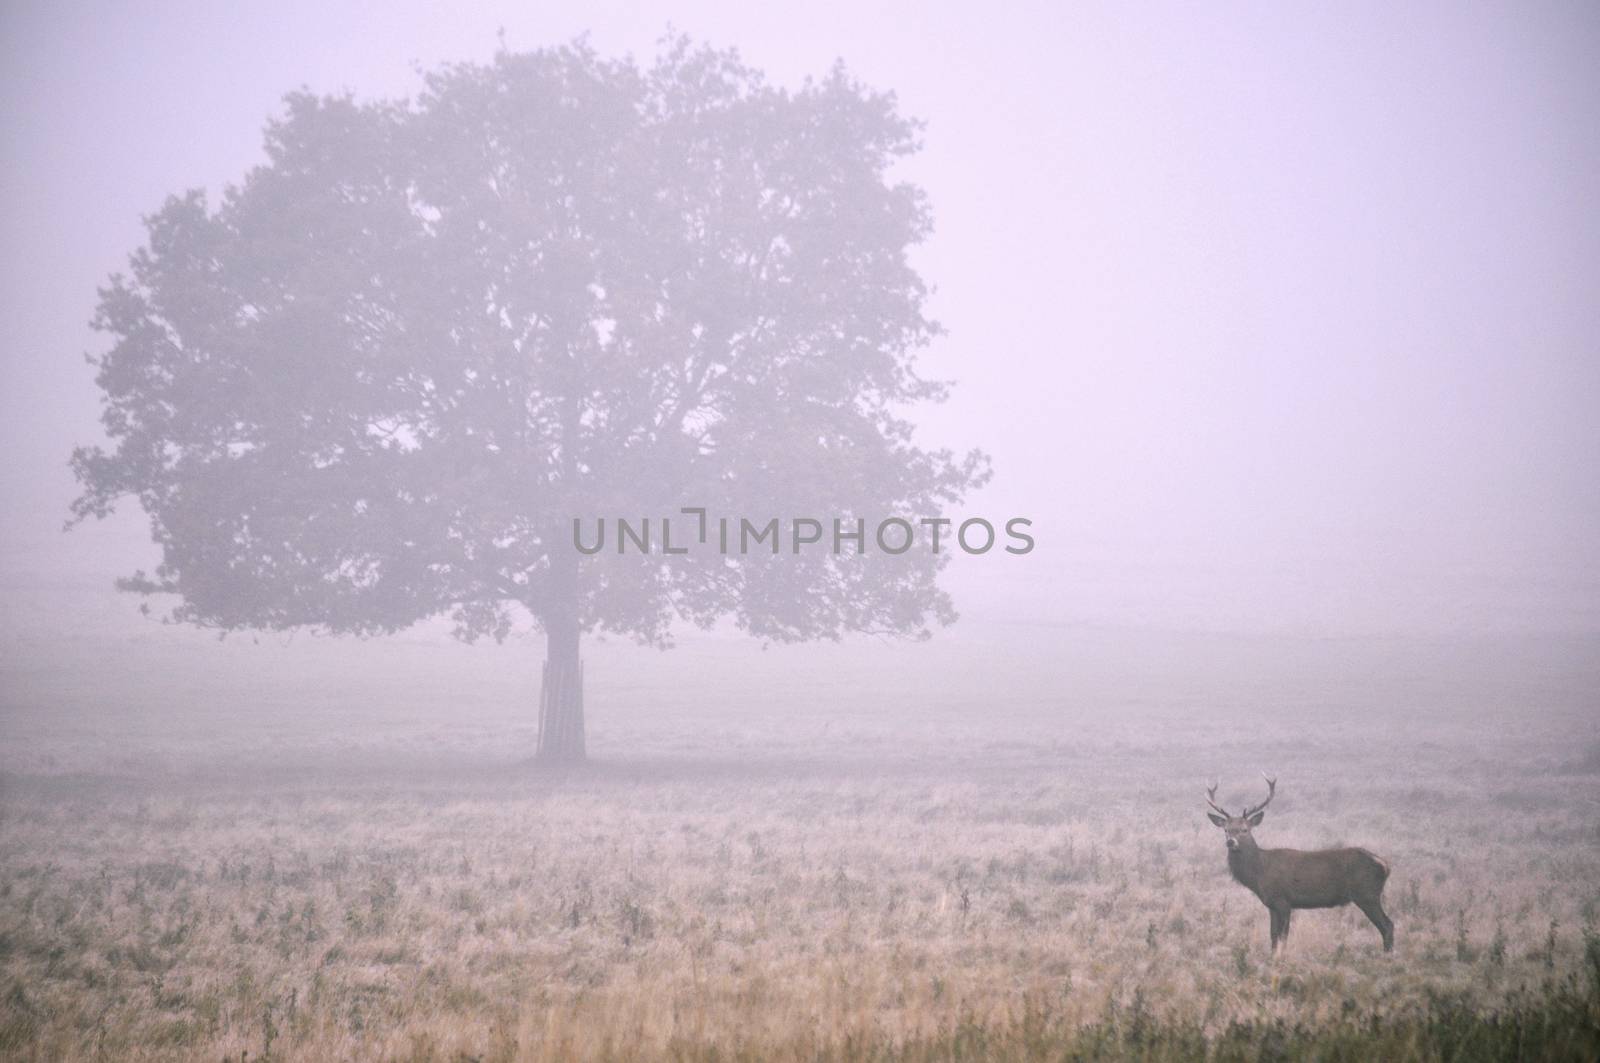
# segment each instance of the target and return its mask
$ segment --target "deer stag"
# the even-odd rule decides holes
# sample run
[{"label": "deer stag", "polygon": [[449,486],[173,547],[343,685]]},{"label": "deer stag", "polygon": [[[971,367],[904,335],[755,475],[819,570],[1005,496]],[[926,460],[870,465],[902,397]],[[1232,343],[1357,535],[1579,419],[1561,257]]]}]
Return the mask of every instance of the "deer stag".
[{"label": "deer stag", "polygon": [[1287,937],[1294,909],[1329,908],[1354,903],[1380,931],[1385,952],[1393,949],[1393,924],[1381,905],[1381,897],[1389,872],[1387,865],[1371,852],[1360,848],[1342,848],[1311,851],[1260,848],[1250,832],[1263,821],[1264,810],[1275,794],[1275,779],[1266,778],[1270,790],[1265,800],[1234,816],[1215,803],[1216,784],[1208,788],[1209,819],[1225,831],[1229,870],[1237,881],[1256,895],[1269,910],[1271,945],[1274,952]]}]

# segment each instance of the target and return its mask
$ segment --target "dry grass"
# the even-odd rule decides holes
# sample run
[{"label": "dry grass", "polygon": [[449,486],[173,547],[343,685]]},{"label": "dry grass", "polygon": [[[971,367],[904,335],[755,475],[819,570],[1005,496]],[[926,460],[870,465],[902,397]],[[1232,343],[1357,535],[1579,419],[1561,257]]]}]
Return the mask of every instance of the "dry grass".
[{"label": "dry grass", "polygon": [[[1031,1023],[1061,1035],[1111,1021],[1167,1022],[1212,1039],[1239,1022],[1331,1027],[1353,1015],[1403,1017],[1447,1000],[1480,1015],[1585,970],[1585,936],[1600,916],[1600,781],[1578,725],[1363,726],[1264,721],[1223,727],[1149,717],[1108,726],[1036,721],[985,743],[982,726],[887,720],[821,734],[803,755],[759,754],[759,717],[745,732],[663,743],[558,780],[482,750],[433,759],[372,752],[188,762],[155,774],[84,764],[5,775],[0,827],[0,1052],[20,1058],[520,1059],[871,1055],[942,1045],[924,1055],[976,1055],[1015,1054]],[[1396,954],[1382,954],[1377,933],[1355,910],[1298,914],[1287,955],[1269,961],[1265,910],[1226,876],[1221,838],[1204,819],[1200,782],[1216,769],[1230,798],[1246,796],[1251,764],[1273,764],[1283,784],[1260,835],[1265,845],[1365,844],[1394,866],[1386,900],[1399,928]]]}]

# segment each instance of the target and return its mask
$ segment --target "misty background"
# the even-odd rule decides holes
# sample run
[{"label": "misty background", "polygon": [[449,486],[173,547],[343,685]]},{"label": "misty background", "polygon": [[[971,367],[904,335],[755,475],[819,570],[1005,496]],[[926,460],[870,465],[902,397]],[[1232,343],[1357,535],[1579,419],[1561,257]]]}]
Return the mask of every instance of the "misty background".
[{"label": "misty background", "polygon": [[1600,651],[1600,299],[1600,15],[1580,4],[1209,10],[924,7],[875,11],[822,3],[786,14],[707,4],[478,7],[470,13],[411,5],[168,5],[153,15],[102,5],[10,4],[0,16],[4,165],[0,564],[0,740],[29,734],[28,765],[184,721],[198,744],[221,706],[260,720],[290,744],[297,724],[359,710],[422,750],[471,730],[515,752],[534,726],[540,640],[459,646],[439,624],[382,641],[212,634],[157,625],[111,582],[157,560],[138,507],[66,534],[72,446],[100,440],[88,324],[97,289],[143,239],[140,217],[189,186],[219,191],[261,159],[261,128],[291,88],[397,97],[417,90],[416,68],[492,54],[559,43],[586,32],[598,52],[649,58],[669,25],[741,56],[782,84],[825,73],[834,58],[927,123],[924,150],[900,169],[929,193],[936,231],[914,254],[947,334],[922,355],[925,375],[957,381],[947,405],[918,411],[924,443],[989,451],[997,476],[955,516],[1031,517],[1039,547],[1027,557],[956,558],[944,580],[964,618],[923,645],[874,640],[769,649],[738,635],[687,631],[673,653],[588,641],[593,752],[603,757],[704,713],[737,749],[740,715],[789,691],[823,707],[784,724],[797,748],[843,715],[867,731],[884,704],[1057,718],[1149,710],[1188,714],[1288,706],[1315,712],[1446,715],[1476,708],[1596,717]]}]

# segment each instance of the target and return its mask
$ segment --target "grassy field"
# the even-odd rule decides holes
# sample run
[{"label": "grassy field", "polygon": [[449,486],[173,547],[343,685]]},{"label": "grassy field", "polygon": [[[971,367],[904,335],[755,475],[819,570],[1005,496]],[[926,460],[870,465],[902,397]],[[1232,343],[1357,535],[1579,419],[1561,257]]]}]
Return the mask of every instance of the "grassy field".
[{"label": "grassy field", "polygon": [[[1407,655],[1355,671],[1337,648],[1232,648],[1214,640],[1149,653],[1115,636],[1122,660],[1095,673],[1093,647],[1018,664],[1002,652],[873,646],[763,655],[742,643],[696,643],[663,658],[597,647],[592,654],[592,767],[558,778],[531,767],[530,675],[538,662],[471,648],[426,655],[419,644],[318,644],[321,662],[286,671],[284,650],[197,641],[184,651],[129,645],[108,656],[125,686],[77,686],[44,642],[9,666],[0,758],[0,1057],[24,1059],[940,1059],[1041,1058],[1593,1059],[1600,1048],[1600,741],[1582,675],[1492,683],[1467,673],[1470,656]],[[1227,875],[1222,837],[1204,818],[1203,784],[1219,775],[1224,804],[1261,796],[1260,767],[1279,775],[1279,794],[1257,834],[1264,846],[1367,845],[1393,866],[1386,899],[1398,929],[1394,954],[1354,909],[1298,914],[1286,954],[1268,957],[1266,910]],[[340,654],[388,654],[364,686],[340,668]],[[1459,675],[1449,697],[1413,675]]]},{"label": "grassy field", "polygon": [[[1383,955],[1376,932],[1353,910],[1300,914],[1286,955],[1268,958],[1265,910],[1226,875],[1221,837],[1203,818],[1202,769],[1241,760],[1243,740],[1194,720],[1148,721],[948,749],[934,741],[895,743],[892,730],[816,746],[808,758],[645,750],[564,778],[540,778],[525,763],[457,755],[437,765],[377,755],[169,771],[157,777],[93,770],[6,775],[0,846],[0,1053],[17,1058],[279,1058],[858,1057],[954,1058],[1103,1051],[1182,1059],[1241,1046],[1384,1035],[1426,1059],[1446,1025],[1566,1006],[1572,1059],[1597,1046],[1592,979],[1600,976],[1600,759],[1557,727],[1483,735],[1464,725],[1400,754],[1393,733],[1256,723],[1247,755],[1278,766],[1282,791],[1259,834],[1265,844],[1364,843],[1394,865],[1387,900],[1398,925],[1398,951]],[[1224,782],[1233,800],[1251,794],[1248,777]]]}]

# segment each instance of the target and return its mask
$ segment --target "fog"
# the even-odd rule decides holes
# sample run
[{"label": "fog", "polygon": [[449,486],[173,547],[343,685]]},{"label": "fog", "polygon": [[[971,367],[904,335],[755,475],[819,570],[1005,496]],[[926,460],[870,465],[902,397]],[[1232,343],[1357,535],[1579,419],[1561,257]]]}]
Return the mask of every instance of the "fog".
[{"label": "fog", "polygon": [[[939,632],[931,661],[998,640],[1038,669],[1113,630],[1135,643],[1163,632],[1307,641],[1409,639],[1546,645],[1533,669],[1584,672],[1600,629],[1600,486],[1591,457],[1600,451],[1600,311],[1592,295],[1600,266],[1598,22],[1577,4],[1297,14],[1021,9],[999,17],[947,5],[908,17],[824,5],[787,18],[726,5],[557,11],[487,6],[466,17],[419,8],[293,5],[223,15],[203,5],[172,5],[156,16],[81,6],[19,5],[4,14],[5,306],[4,614],[9,645],[32,644],[88,689],[105,647],[192,645],[183,632],[153,626],[110,581],[157,560],[139,507],[61,534],[75,487],[65,461],[73,446],[100,439],[93,371],[79,356],[106,346],[87,326],[96,290],[143,240],[140,218],[186,187],[220,190],[261,160],[261,126],[293,87],[372,98],[415,94],[418,68],[587,37],[601,53],[650,57],[669,24],[741,55],[781,85],[822,74],[835,58],[926,124],[923,150],[896,167],[928,192],[934,227],[913,262],[935,289],[928,312],[948,330],[921,355],[924,375],[956,382],[949,402],[913,411],[927,445],[984,448],[996,473],[961,514],[1032,518],[1040,545],[1029,557],[959,558],[943,578],[964,618]],[[386,668],[384,646],[346,642],[334,652],[346,684]],[[11,708],[43,698],[40,675],[9,653],[4,697]],[[282,673],[314,649],[279,637],[251,667]],[[188,664],[220,676],[237,658],[209,654]],[[442,631],[423,641],[447,660],[454,653]]]},{"label": "fog", "polygon": [[[1600,16],[1583,3],[1248,8],[934,4],[911,8],[686,4],[166,4],[157,12],[94,4],[9,4],[0,15],[0,307],[0,781],[10,879],[58,855],[88,883],[96,860],[148,879],[139,844],[154,846],[208,896],[224,897],[230,866],[281,843],[345,894],[379,865],[415,919],[344,916],[343,964],[426,964],[463,911],[484,925],[621,934],[577,943],[539,991],[568,1027],[459,1001],[419,1023],[434,1051],[479,1049],[472,1023],[519,1031],[506,1059],[749,1042],[773,1050],[817,1012],[829,1031],[921,1037],[961,1002],[1014,1014],[1023,952],[1074,950],[1103,950],[1065,973],[1071,1025],[1159,978],[1158,950],[1173,948],[1176,995],[1212,1002],[1204,1023],[1283,1012],[1276,978],[1220,1005],[1208,979],[1258,974],[1228,935],[1260,934],[1258,906],[1223,876],[1220,837],[1200,836],[1203,779],[1239,804],[1264,766],[1281,774],[1303,845],[1358,839],[1410,861],[1400,936],[1435,966],[1402,974],[1361,961],[1339,975],[1362,1005],[1457,988],[1487,1008],[1515,978],[1473,968],[1495,940],[1530,972],[1577,969],[1591,923],[1600,673]],[[1031,551],[869,557],[854,569],[786,552],[743,567],[734,593],[686,561],[669,628],[656,623],[650,559],[586,558],[580,714],[592,770],[577,780],[541,774],[541,679],[565,666],[529,611],[450,613],[482,558],[463,551],[428,616],[411,624],[408,595],[367,600],[358,555],[329,566],[331,633],[289,622],[320,583],[227,586],[206,547],[173,555],[212,630],[160,621],[181,599],[117,592],[114,581],[163,562],[137,499],[71,527],[74,447],[107,447],[94,365],[114,343],[89,320],[170,196],[203,187],[211,212],[268,156],[263,127],[291,115],[286,94],[418,101],[430,73],[572,43],[649,70],[676,33],[738,57],[796,100],[843,68],[919,126],[868,190],[814,230],[821,245],[886,240],[864,284],[841,281],[833,254],[779,234],[803,318],[876,303],[829,334],[871,347],[853,328],[880,312],[879,347],[907,340],[922,378],[952,383],[945,402],[914,402],[876,368],[831,404],[839,439],[877,454],[879,415],[907,418],[930,466],[846,460],[761,442],[815,435],[790,399],[680,420],[687,436],[734,438],[735,475],[675,475],[681,450],[587,452],[588,495],[552,472],[558,520],[658,517],[726,500],[731,518],[900,516],[1028,520]],[[822,852],[839,867],[818,895],[886,914],[880,938],[839,947],[866,969],[903,947],[940,972],[925,1004],[884,973],[858,1015],[837,987],[763,1013],[743,997],[687,1030],[682,1002],[706,990],[694,950],[619,984],[610,948],[693,938],[710,910],[747,937],[705,969],[735,996],[751,969],[804,986],[824,977],[738,900]],[[309,960],[260,938],[259,982],[212,1020],[179,1007],[193,1051],[400,1052],[424,982],[396,975],[385,1042],[338,990],[339,1019],[293,1022]],[[433,423],[374,406],[359,428],[443,461],[395,480],[397,499],[455,491],[496,551],[528,505],[497,441],[466,454]],[[716,311],[626,319],[627,269],[579,289],[607,306],[572,358],[619,395],[642,373],[606,361],[629,344],[710,344]],[[288,314],[252,395],[321,388],[321,332]],[[375,357],[409,350],[436,286],[382,276]],[[88,992],[58,988],[58,1011],[0,1028],[0,1047],[86,1055],[66,1016],[91,1013]],[[1485,860],[1460,867],[1449,842],[1508,809],[1538,819],[1541,848],[1513,873],[1501,841],[1472,834]],[[452,179],[452,111],[418,134],[418,188]],[[449,248],[450,199],[423,224],[434,278],[473,267]],[[449,975],[494,1002],[520,998],[493,978],[504,940]],[[525,856],[565,885],[531,915],[511,885]],[[1197,944],[1166,890],[1176,880],[1220,906]],[[165,1034],[130,1017],[112,1045],[159,1056]],[[286,489],[262,512],[295,524],[323,496]],[[408,508],[379,519],[350,491],[360,533],[401,535]],[[541,559],[518,589],[537,602],[566,584]],[[999,865],[1043,854],[1053,870],[1001,887]],[[1364,933],[1348,920],[1308,932],[1323,954]],[[724,170],[687,152],[685,197]],[[709,150],[742,151],[781,126],[774,117]],[[962,500],[933,511],[938,476],[970,482]],[[197,514],[241,520],[225,501],[169,513],[169,529]],[[665,836],[658,878],[638,870],[633,853]],[[616,262],[674,248],[618,238]],[[1117,810],[1112,837],[1082,817],[1084,804]],[[698,836],[739,869],[716,883]],[[1127,943],[1149,940],[1149,967],[1118,966]],[[458,322],[419,341],[470,347]],[[541,524],[528,558],[567,548]],[[956,941],[976,927],[991,935],[977,959]],[[266,242],[219,265],[274,261]],[[761,380],[762,396],[796,385],[785,369]],[[640,391],[664,423],[673,392]],[[263,444],[234,440],[218,453],[248,460]],[[242,298],[240,336],[268,311]],[[318,282],[284,266],[304,305]],[[229,905],[256,906],[248,869]],[[927,294],[896,273],[902,248]],[[993,479],[958,467],[977,448]],[[646,1015],[622,1031],[607,1007]],[[760,354],[764,323],[737,335]]]}]

